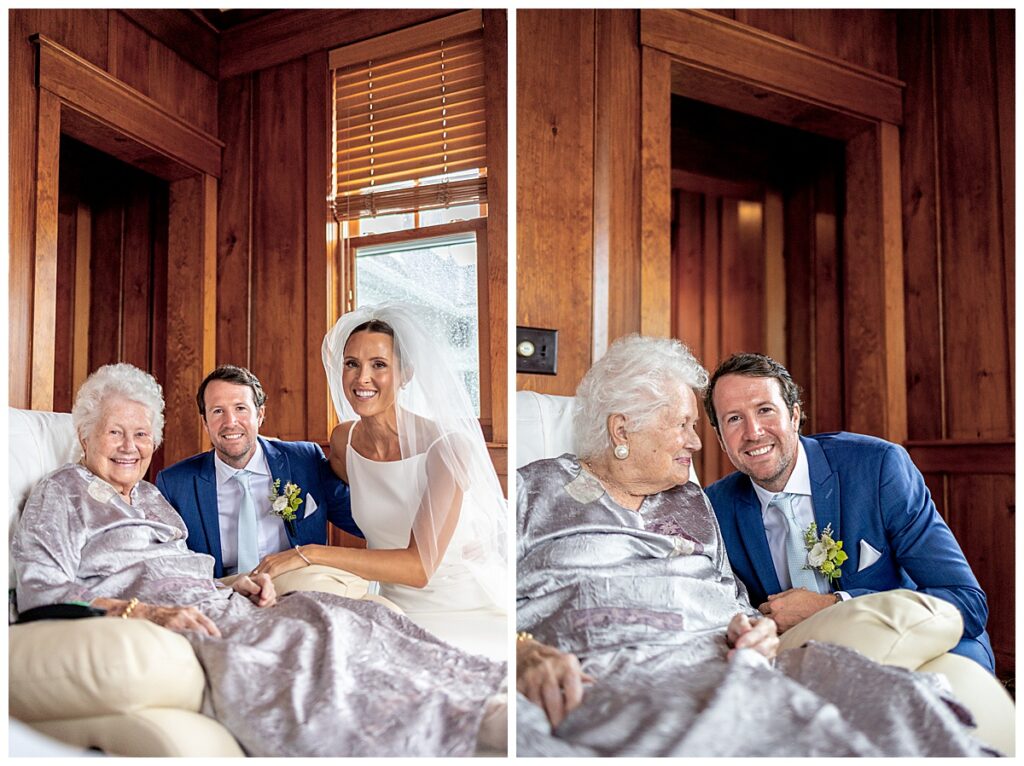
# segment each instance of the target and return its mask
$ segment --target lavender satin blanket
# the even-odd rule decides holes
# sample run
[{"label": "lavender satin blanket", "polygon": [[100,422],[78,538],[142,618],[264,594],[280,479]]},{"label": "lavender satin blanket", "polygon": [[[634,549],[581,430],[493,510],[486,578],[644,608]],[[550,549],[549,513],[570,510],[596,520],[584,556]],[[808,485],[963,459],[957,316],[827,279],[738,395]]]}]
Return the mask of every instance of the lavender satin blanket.
[{"label": "lavender satin blanket", "polygon": [[583,703],[552,732],[542,711],[520,694],[517,700],[517,755],[638,756],[981,755],[986,753],[950,707],[935,693],[927,676],[877,664],[848,649],[818,642],[782,654],[773,668],[759,660],[726,662],[725,626],[737,611],[755,615],[743,587],[732,574],[714,514],[699,486],[687,484],[647,498],[637,513],[619,507],[572,455],[565,455],[521,468],[518,481],[517,624],[543,642],[578,655],[585,672],[598,680],[586,689]]},{"label": "lavender satin blanket", "polygon": [[382,606],[322,593],[293,593],[263,610],[212,581],[213,558],[187,549],[185,524],[152,484],[139,483],[128,506],[110,486],[79,465],[67,465],[40,481],[27,503],[13,541],[19,608],[76,600],[137,597],[145,603],[197,607],[219,626],[221,639],[186,633],[208,678],[203,711],[225,725],[250,756],[342,756],[473,755],[486,698],[500,690],[506,678],[506,665],[459,651]]}]

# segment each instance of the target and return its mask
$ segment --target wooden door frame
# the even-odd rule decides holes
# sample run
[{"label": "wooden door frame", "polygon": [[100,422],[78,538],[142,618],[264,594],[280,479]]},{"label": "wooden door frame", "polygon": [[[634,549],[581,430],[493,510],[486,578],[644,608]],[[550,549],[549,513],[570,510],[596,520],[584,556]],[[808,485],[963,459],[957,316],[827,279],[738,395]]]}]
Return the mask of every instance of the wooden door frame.
[{"label": "wooden door frame", "polygon": [[194,394],[206,370],[214,367],[215,351],[217,179],[221,176],[221,141],[166,111],[159,104],[44,36],[35,34],[31,39],[37,47],[37,88],[38,132],[36,137],[35,214],[35,262],[31,355],[31,408],[52,411],[54,395],[56,287],[60,138],[63,133],[169,182],[167,301],[166,373],[163,385],[166,402],[164,442],[168,464],[205,448],[205,434],[194,410]]},{"label": "wooden door frame", "polygon": [[843,342],[846,368],[856,373],[845,376],[845,428],[904,442],[907,434],[905,337],[899,130],[902,119],[902,82],[706,11],[645,9],[640,11],[641,74],[641,184],[643,199],[640,316],[642,333],[666,336],[671,333],[671,114],[671,95],[676,94],[844,141],[846,161],[844,252],[858,254],[844,259],[844,304],[858,310],[844,312]]}]

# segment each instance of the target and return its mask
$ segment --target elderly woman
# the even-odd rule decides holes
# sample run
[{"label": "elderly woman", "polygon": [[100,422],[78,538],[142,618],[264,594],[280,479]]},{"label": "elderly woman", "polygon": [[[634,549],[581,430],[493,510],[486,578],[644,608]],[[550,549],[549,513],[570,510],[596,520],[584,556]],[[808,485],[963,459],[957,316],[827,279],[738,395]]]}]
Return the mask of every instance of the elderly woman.
[{"label": "elderly woman", "polygon": [[[682,343],[672,340],[632,336],[618,340],[585,376],[576,393],[575,432],[578,454],[534,462],[518,472],[517,624],[518,755],[880,755],[977,754],[983,749],[921,675],[878,664],[847,648],[819,642],[781,653],[773,669],[769,663],[780,647],[775,624],[751,607],[742,584],[733,576],[713,511],[699,486],[689,481],[693,455],[699,449],[697,393],[707,384],[707,374]],[[908,593],[913,608],[937,616],[928,632],[894,637],[892,645],[907,643],[938,656],[956,643],[958,625],[939,600]],[[826,610],[800,634],[804,637],[826,614],[864,607],[841,604]]]},{"label": "elderly woman", "polygon": [[108,616],[150,620],[187,636],[206,672],[208,685],[203,711],[222,722],[250,755],[445,755],[473,753],[487,698],[501,688],[506,666],[454,650],[381,605],[320,593],[294,593],[277,600],[268,576],[241,577],[229,589],[212,580],[213,558],[190,551],[185,544],[186,526],[153,485],[142,479],[161,440],[163,400],[160,387],[151,376],[125,363],[100,367],[80,388],[72,414],[84,455],[81,461],[54,471],[36,486],[26,505],[13,543],[19,608],[81,600],[107,610]]}]

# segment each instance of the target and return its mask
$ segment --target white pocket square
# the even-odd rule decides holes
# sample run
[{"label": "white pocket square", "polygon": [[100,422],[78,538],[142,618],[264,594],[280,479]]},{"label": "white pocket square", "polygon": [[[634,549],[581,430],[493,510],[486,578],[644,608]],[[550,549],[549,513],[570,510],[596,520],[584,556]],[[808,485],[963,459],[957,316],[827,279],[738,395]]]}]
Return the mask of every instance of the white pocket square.
[{"label": "white pocket square", "polygon": [[305,510],[302,518],[305,519],[316,511],[317,507],[315,499],[307,492],[305,499]]},{"label": "white pocket square", "polygon": [[863,570],[870,566],[880,559],[881,553],[864,540],[860,540],[858,572]]}]

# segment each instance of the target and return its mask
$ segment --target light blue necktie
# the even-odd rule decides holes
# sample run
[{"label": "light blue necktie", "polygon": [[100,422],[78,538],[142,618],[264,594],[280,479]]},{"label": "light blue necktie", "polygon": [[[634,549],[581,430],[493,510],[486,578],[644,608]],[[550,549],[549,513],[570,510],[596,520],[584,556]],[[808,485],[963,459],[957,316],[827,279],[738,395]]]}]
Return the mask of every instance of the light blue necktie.
[{"label": "light blue necktie", "polygon": [[774,497],[770,504],[779,510],[786,522],[787,528],[786,545],[787,563],[793,588],[803,587],[810,591],[815,593],[819,592],[816,578],[813,570],[803,568],[807,563],[807,552],[804,540],[804,531],[801,530],[795,517],[793,502],[796,496],[790,493],[782,493]]},{"label": "light blue necktie", "polygon": [[247,573],[254,569],[259,562],[258,526],[255,507],[250,491],[249,480],[250,472],[246,470],[240,470],[234,474],[233,478],[241,485],[243,494],[238,520],[237,551],[237,572],[241,574]]}]

